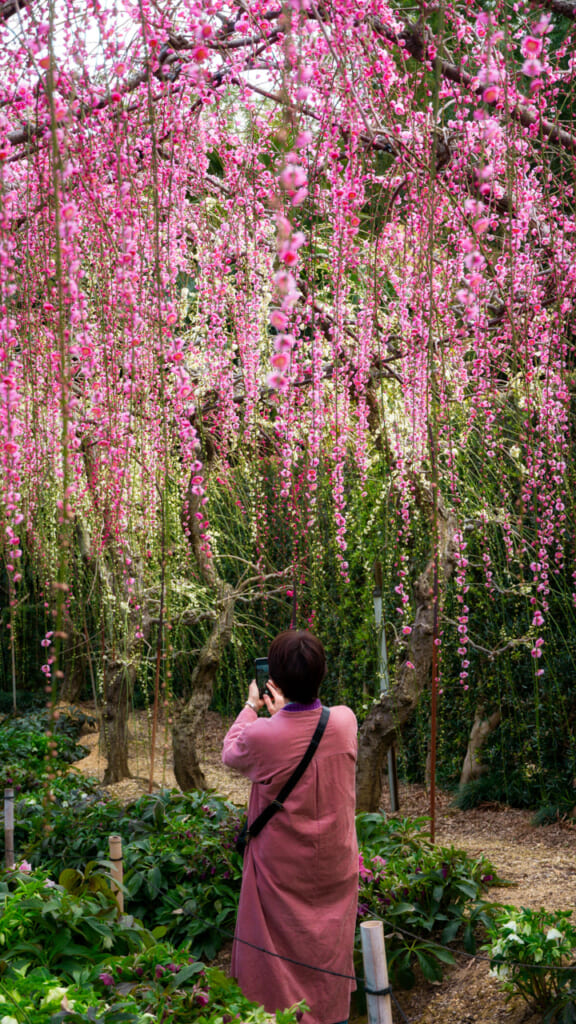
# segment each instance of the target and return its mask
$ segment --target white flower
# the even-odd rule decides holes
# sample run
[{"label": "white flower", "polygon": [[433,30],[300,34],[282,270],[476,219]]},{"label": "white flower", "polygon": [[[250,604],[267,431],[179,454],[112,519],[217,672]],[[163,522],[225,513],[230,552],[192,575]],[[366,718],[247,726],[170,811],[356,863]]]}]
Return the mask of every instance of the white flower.
[{"label": "white flower", "polygon": [[40,1003],[41,1007],[48,1007],[51,1003],[56,1003],[60,1004],[63,999],[66,995],[67,987],[57,986],[50,988]]},{"label": "white flower", "polygon": [[558,939],[562,939],[563,937],[562,933],[558,929],[554,928],[549,929],[546,935],[546,941],[552,941]]},{"label": "white flower", "polygon": [[511,921],[506,922],[502,927],[509,930],[513,932],[517,932],[517,923],[513,920],[509,920]]},{"label": "white flower", "polygon": [[497,979],[501,981],[506,981],[509,976],[510,972],[508,967],[504,965],[499,965],[489,970],[489,976]]},{"label": "white flower", "polygon": [[6,1015],[1,1018],[0,1023],[1,1024],[18,1024],[18,1021],[12,1016],[11,1016]]}]

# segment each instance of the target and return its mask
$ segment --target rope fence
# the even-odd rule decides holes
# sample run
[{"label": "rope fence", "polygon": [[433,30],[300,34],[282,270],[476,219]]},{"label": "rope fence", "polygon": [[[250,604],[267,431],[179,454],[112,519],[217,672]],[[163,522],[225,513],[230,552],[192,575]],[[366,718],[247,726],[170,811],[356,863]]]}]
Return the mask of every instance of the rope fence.
[{"label": "rope fence", "polygon": [[[391,931],[398,933],[407,938],[419,941],[428,941],[432,947],[448,952],[453,956],[479,962],[492,963],[492,958],[485,956],[480,953],[469,953],[468,951],[447,946],[433,939],[423,940],[423,936],[399,927],[383,918],[373,915],[369,919],[390,927]],[[249,942],[220,927],[215,929],[223,937],[250,946],[260,952],[312,970],[317,971],[360,982],[364,985],[364,979],[356,975],[349,975],[335,972],[300,961],[287,958],[282,955]],[[563,966],[535,963],[529,965],[530,969],[543,970],[552,972],[576,971],[576,964]],[[526,962],[512,961],[507,961],[506,967],[527,967]],[[354,946],[355,952],[361,952],[361,947]]]},{"label": "rope fence", "polygon": [[[378,940],[380,936],[372,931],[375,926],[382,925],[381,921],[375,920],[362,923],[361,928],[370,929],[372,934],[366,937],[366,932],[362,935],[363,941],[361,949],[354,947],[356,952],[361,951],[363,955],[365,970],[364,978],[355,974],[351,975],[307,963],[264,948],[221,928],[216,929],[221,935],[264,954],[305,969],[356,982],[369,999],[382,1000],[392,999],[403,1021],[408,1021],[388,980],[384,942],[383,927],[380,928],[381,935],[381,944]],[[370,1015],[370,1020],[374,1019],[382,1024],[393,1024],[389,1007],[376,1007],[374,1015]]]}]

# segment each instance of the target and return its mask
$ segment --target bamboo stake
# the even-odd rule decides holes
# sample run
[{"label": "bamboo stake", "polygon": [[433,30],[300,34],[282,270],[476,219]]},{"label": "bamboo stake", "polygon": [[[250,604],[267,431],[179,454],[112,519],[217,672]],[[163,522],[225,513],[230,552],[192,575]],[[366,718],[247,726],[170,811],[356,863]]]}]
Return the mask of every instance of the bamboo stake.
[{"label": "bamboo stake", "polygon": [[11,871],[14,867],[14,788],[6,788],[4,791],[4,809],[5,831],[5,858],[6,868]]},{"label": "bamboo stake", "polygon": [[118,835],[111,835],[109,838],[109,851],[111,864],[112,890],[115,894],[117,899],[120,914],[124,914],[124,896],[122,888],[123,880],[123,865],[122,838]]},{"label": "bamboo stake", "polygon": [[360,927],[367,1001],[368,1024],[393,1024],[391,1002],[385,949],[383,925],[381,921],[367,921],[361,923]]}]

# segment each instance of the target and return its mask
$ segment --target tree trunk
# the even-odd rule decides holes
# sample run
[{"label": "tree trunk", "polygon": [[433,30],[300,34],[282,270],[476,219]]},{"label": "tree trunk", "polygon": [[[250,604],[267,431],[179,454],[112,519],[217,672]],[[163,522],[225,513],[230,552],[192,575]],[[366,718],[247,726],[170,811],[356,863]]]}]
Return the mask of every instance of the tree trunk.
[{"label": "tree trunk", "polygon": [[[371,710],[360,729],[356,785],[357,811],[377,811],[381,801],[386,757],[397,733],[413,713],[424,690],[428,684],[432,661],[434,608],[434,555],[415,584],[416,613],[408,645],[407,657],[398,669],[395,685]],[[448,580],[454,567],[455,544],[454,540],[457,529],[457,521],[451,513],[446,513],[439,502],[438,515],[438,539],[439,587]]]},{"label": "tree trunk", "polygon": [[183,791],[206,788],[206,780],[199,762],[197,752],[197,740],[202,729],[212,696],[214,681],[223,650],[231,638],[234,618],[235,595],[232,587],[227,584],[221,584],[217,617],[209,637],[202,649],[191,679],[191,696],[180,714],[175,716],[172,733],[173,744],[174,772],[178,784]]},{"label": "tree trunk", "polygon": [[134,682],[134,672],[121,663],[114,663],[107,681],[106,699],[102,714],[102,725],[107,757],[107,765],[103,780],[105,786],[131,777],[128,760],[128,714]]},{"label": "tree trunk", "polygon": [[86,681],[86,671],[87,657],[84,651],[85,637],[76,627],[68,610],[64,607],[63,613],[61,661],[65,669],[64,678],[61,684],[58,696],[61,701],[71,704],[80,702]]},{"label": "tree trunk", "polygon": [[469,782],[478,778],[487,770],[480,761],[480,751],[489,735],[497,728],[501,720],[501,712],[498,710],[485,719],[483,707],[478,707],[476,711],[473,725],[470,734],[467,751],[464,760],[459,784],[460,789]]},{"label": "tree trunk", "polygon": [[[77,665],[71,673],[67,672],[59,693],[59,699],[68,704],[73,704],[77,703],[81,700],[85,684],[84,676]],[[64,658],[66,658],[66,652],[64,652]]]}]

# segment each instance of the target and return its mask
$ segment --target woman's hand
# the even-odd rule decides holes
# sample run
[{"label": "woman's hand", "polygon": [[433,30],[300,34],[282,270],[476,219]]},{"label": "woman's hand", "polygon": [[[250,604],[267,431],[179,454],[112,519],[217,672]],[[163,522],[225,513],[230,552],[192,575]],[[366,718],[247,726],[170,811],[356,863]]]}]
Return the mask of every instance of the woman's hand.
[{"label": "woman's hand", "polygon": [[255,680],[252,680],[249,686],[248,696],[248,700],[254,707],[254,709],[259,711],[265,707],[264,701],[262,699],[259,692],[258,686]]},{"label": "woman's hand", "polygon": [[269,713],[273,715],[288,703],[283,693],[277,685],[272,680],[268,680],[267,687],[268,693],[264,693],[263,702]]}]

